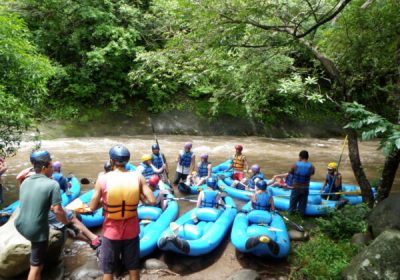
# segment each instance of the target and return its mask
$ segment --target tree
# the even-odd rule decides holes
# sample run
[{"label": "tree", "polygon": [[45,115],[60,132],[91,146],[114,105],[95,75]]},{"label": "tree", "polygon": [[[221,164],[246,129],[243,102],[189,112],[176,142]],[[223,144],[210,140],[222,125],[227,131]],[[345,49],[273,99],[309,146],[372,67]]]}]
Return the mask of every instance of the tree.
[{"label": "tree", "polygon": [[47,97],[47,83],[49,79],[55,72],[48,59],[38,53],[36,48],[30,41],[30,34],[23,20],[13,13],[8,12],[0,5],[0,111],[1,116],[0,123],[0,156],[10,156],[15,153],[23,137],[23,133],[28,130],[34,128],[35,120],[34,122],[35,112],[41,110]]}]

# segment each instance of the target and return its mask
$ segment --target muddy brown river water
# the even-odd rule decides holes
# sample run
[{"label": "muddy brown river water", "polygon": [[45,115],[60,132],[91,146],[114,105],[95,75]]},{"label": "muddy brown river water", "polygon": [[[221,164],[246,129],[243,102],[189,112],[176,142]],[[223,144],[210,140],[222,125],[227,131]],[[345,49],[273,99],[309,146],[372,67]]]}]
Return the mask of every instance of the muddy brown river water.
[{"label": "muddy brown river water", "polygon": [[[203,153],[207,153],[211,162],[217,164],[229,158],[235,152],[233,147],[237,142],[244,145],[244,153],[247,157],[250,165],[258,163],[268,178],[277,173],[287,172],[290,166],[296,159],[300,150],[305,149],[310,152],[310,161],[316,166],[316,173],[313,178],[314,181],[322,181],[326,173],[326,166],[328,162],[338,160],[343,139],[317,139],[313,138],[281,139],[257,137],[199,136],[175,135],[160,135],[159,142],[162,152],[166,155],[169,165],[170,176],[172,180],[176,164],[174,160],[186,141],[193,141],[193,150],[197,157]],[[85,177],[93,180],[102,169],[103,164],[107,160],[109,147],[122,142],[131,152],[131,162],[135,165],[139,164],[141,155],[150,152],[154,139],[152,135],[143,135],[131,137],[101,137],[61,138],[42,141],[42,148],[50,151],[54,159],[62,162],[64,175],[72,172],[79,178]],[[277,279],[288,275],[290,269],[286,260],[278,262],[266,259],[257,258],[236,252],[227,236],[221,245],[213,252],[208,255],[197,258],[180,257],[175,254],[156,252],[151,256],[161,259],[168,264],[169,268],[182,276],[167,275],[165,279],[224,279],[242,267],[258,270],[264,278],[272,277]],[[29,154],[33,145],[25,142],[16,156],[7,160],[10,169],[4,176],[3,181],[8,190],[4,192],[5,200],[3,207],[17,199],[18,193],[15,177],[19,171],[29,166]],[[365,170],[370,180],[377,179],[384,162],[384,158],[381,151],[377,151],[378,142],[360,142],[360,151]],[[93,261],[95,257],[93,252],[88,246],[77,241],[73,242],[68,241],[64,258],[67,274],[88,261]],[[344,183],[356,184],[350,165],[346,149],[344,153],[340,167]],[[180,205],[180,215],[194,206],[189,203],[183,201]],[[400,176],[398,171],[392,192],[400,192]],[[143,279],[154,279],[158,276],[145,274]],[[82,185],[82,191],[88,190],[93,185]]]}]

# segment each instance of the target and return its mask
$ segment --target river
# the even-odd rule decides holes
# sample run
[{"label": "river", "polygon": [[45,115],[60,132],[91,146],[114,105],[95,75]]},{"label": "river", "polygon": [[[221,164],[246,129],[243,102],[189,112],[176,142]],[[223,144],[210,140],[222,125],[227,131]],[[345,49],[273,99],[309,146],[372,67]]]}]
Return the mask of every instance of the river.
[{"label": "river", "polygon": [[[337,161],[340,155],[343,139],[289,138],[280,139],[259,137],[215,136],[161,135],[158,140],[162,151],[166,156],[169,163],[169,172],[172,179],[176,165],[175,160],[179,151],[187,140],[193,142],[193,150],[197,158],[203,153],[207,153],[211,162],[216,165],[234,155],[234,144],[241,143],[244,147],[243,153],[247,156],[250,165],[257,163],[268,178],[277,173],[287,172],[291,164],[296,160],[300,150],[305,149],[309,151],[311,162],[316,166],[316,173],[313,178],[314,181],[322,181],[326,173],[327,162]],[[143,135],[124,137],[79,137],[59,138],[42,141],[42,149],[49,150],[55,160],[61,161],[64,174],[73,173],[79,178],[85,177],[94,180],[102,169],[104,163],[108,157],[108,151],[114,144],[123,143],[131,152],[131,162],[135,165],[139,164],[141,155],[145,153],[150,153],[154,139],[152,135]],[[214,252],[204,258],[193,258],[190,265],[182,266],[179,261],[183,259],[173,254],[165,254],[157,252],[153,256],[164,260],[169,266],[171,270],[185,276],[189,279],[223,279],[242,267],[257,269],[264,277],[272,277],[287,276],[289,267],[286,261],[278,263],[255,258],[237,253],[229,242],[229,238],[225,238],[223,244]],[[18,190],[16,184],[15,177],[19,171],[29,166],[29,155],[33,145],[29,143],[23,143],[17,155],[8,159],[9,170],[4,176],[3,180],[7,189],[4,193],[5,199],[4,206],[14,201],[18,196]],[[365,172],[371,181],[377,179],[384,162],[383,152],[377,150],[378,141],[360,142],[360,152]],[[94,259],[94,254],[89,247],[79,242],[68,242],[64,258],[67,273],[86,262]],[[339,167],[345,183],[356,184],[350,165],[346,148]],[[400,176],[396,176],[392,192],[400,192]],[[180,204],[180,214],[190,209],[193,205],[185,202]],[[84,192],[94,186],[90,185],[81,185]],[[174,279],[179,277],[168,276]]]}]

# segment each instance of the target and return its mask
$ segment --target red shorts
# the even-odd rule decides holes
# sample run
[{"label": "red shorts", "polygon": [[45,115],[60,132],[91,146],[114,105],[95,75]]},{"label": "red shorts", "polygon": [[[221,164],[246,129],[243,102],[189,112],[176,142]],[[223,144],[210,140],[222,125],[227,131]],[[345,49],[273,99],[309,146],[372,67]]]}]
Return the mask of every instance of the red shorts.
[{"label": "red shorts", "polygon": [[234,181],[235,180],[241,181],[244,177],[244,172],[234,172],[233,177]]}]

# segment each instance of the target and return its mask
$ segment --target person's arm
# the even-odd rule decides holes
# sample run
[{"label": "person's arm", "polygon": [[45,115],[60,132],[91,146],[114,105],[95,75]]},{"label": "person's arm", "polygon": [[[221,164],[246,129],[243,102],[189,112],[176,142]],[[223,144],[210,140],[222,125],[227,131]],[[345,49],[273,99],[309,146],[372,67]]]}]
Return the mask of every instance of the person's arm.
[{"label": "person's arm", "polygon": [[168,170],[168,164],[166,158],[164,154],[162,154],[163,161],[165,165],[165,169],[164,169],[167,175],[169,173]]},{"label": "person's arm", "polygon": [[323,192],[325,187],[326,187],[327,182],[327,178],[325,177],[324,181],[320,190],[320,192]]},{"label": "person's arm", "polygon": [[255,203],[257,202],[256,193],[254,193],[253,195],[252,193],[251,200],[254,204]]},{"label": "person's arm", "polygon": [[197,208],[200,208],[202,200],[203,200],[204,194],[203,192],[200,192],[198,196],[197,202],[196,205]]},{"label": "person's arm", "polygon": [[339,172],[336,176],[335,185],[336,187],[341,186],[342,182],[342,177],[340,173]]},{"label": "person's arm", "polygon": [[270,209],[273,211],[275,211],[274,201],[272,196],[271,195],[269,201],[270,205]]},{"label": "person's arm", "polygon": [[52,206],[52,210],[56,216],[57,220],[64,224],[65,225],[67,225],[69,222],[67,218],[66,214],[63,208],[60,204],[57,204]]},{"label": "person's arm", "polygon": [[100,203],[102,194],[102,190],[101,183],[104,179],[103,178],[102,180],[103,176],[100,176],[96,182],[95,187],[94,193],[90,202],[89,206],[92,211],[94,211],[100,207]]},{"label": "person's arm", "polygon": [[155,205],[156,201],[156,200],[152,191],[148,185],[146,183],[144,176],[140,174],[138,174],[139,178],[139,184],[141,192],[140,193],[140,198],[144,204],[151,205]]},{"label": "person's arm", "polygon": [[243,160],[244,166],[244,170],[247,171],[248,171],[249,167],[248,164],[247,159],[245,156]]},{"label": "person's arm", "polygon": [[159,169],[157,168],[152,164],[150,164],[152,168],[153,172],[159,174],[157,173],[162,173],[164,169],[165,166],[164,165],[160,168]]},{"label": "person's arm", "polygon": [[208,164],[207,168],[208,170],[207,177],[205,178],[209,178],[211,176],[212,168],[212,164]]},{"label": "person's arm", "polygon": [[314,165],[312,165],[311,170],[311,176],[315,174],[315,169]]},{"label": "person's arm", "polygon": [[193,154],[191,159],[191,163],[189,169],[189,173],[190,173],[194,170],[195,166],[195,155]]}]

